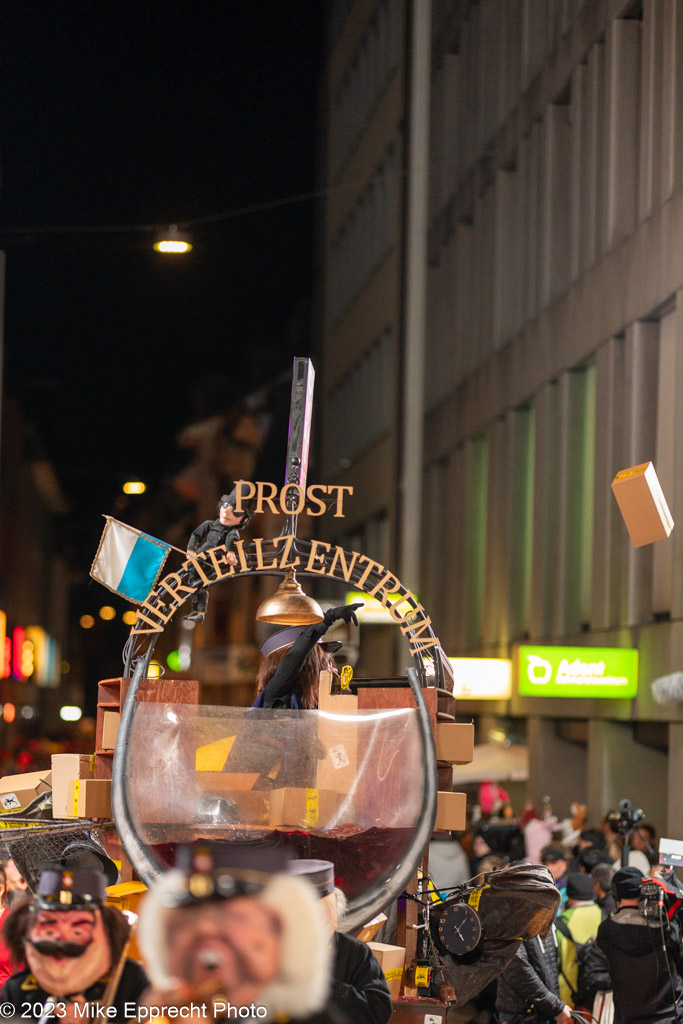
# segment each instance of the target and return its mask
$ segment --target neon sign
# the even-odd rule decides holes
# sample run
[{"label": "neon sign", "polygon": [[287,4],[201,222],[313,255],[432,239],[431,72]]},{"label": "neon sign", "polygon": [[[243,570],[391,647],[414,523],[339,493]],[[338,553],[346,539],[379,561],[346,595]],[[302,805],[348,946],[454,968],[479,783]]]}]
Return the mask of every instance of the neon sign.
[{"label": "neon sign", "polygon": [[555,697],[629,699],[636,696],[638,680],[638,651],[634,649],[586,647],[522,646],[519,650],[519,695],[542,697]]}]

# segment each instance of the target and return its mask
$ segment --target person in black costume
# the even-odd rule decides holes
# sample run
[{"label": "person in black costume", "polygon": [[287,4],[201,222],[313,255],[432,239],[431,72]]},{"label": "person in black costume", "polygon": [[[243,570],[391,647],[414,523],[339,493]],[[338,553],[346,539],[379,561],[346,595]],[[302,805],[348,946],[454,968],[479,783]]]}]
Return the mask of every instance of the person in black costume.
[{"label": "person in black costume", "polygon": [[[232,548],[239,535],[240,530],[249,522],[253,514],[253,503],[247,506],[242,513],[235,513],[236,500],[236,490],[234,487],[230,494],[223,494],[218,503],[216,520],[208,520],[204,522],[193,531],[188,542],[187,549],[188,553],[200,553],[223,545],[227,549],[226,561],[231,565],[237,565],[237,558]],[[185,617],[188,621],[203,622],[208,605],[208,589],[202,586],[194,594],[192,600],[192,612]],[[195,573],[189,582],[194,586],[199,582],[199,578]]]},{"label": "person in black costume", "polygon": [[351,622],[359,624],[354,610],[362,606],[362,602],[329,609],[321,621],[305,626],[291,626],[274,634],[261,645],[261,650],[265,657],[258,674],[255,707],[276,708],[313,709],[317,708],[320,672],[327,669],[336,674],[336,669],[331,654],[342,646],[340,641],[324,642],[321,638],[336,621],[343,620],[348,626]]},{"label": "person in black costume", "polygon": [[116,1021],[130,1015],[149,983],[145,972],[138,963],[124,956],[131,927],[121,911],[106,905],[106,878],[102,872],[86,869],[65,870],[59,867],[43,870],[34,896],[28,896],[14,906],[3,927],[3,939],[11,950],[15,962],[26,961],[27,967],[11,976],[0,990],[0,999],[4,1006],[13,1005],[17,1019],[26,1015],[25,1004],[30,1004],[32,1019],[40,1016],[36,1008],[49,1002],[56,1005],[51,1019],[71,1020],[80,1018],[85,1003],[114,1007]]},{"label": "person in black costume", "polygon": [[613,890],[617,903],[617,911],[601,923],[597,935],[597,943],[604,953],[608,963],[614,998],[615,1024],[679,1024],[683,1019],[683,969],[680,932],[676,921],[661,923],[655,919],[646,919],[639,911],[640,886],[645,878],[637,868],[630,866],[618,870],[612,879]]},{"label": "person in black costume", "polygon": [[[260,647],[264,657],[257,679],[257,693],[253,709],[313,710],[317,708],[321,672],[325,670],[338,674],[331,654],[342,646],[342,641],[323,641],[322,637],[334,622],[343,619],[346,623],[357,622],[355,611],[359,604],[328,609],[321,621],[309,625],[288,627],[270,636]],[[287,726],[288,743],[283,746],[282,742],[271,734],[270,722],[273,716],[261,716],[256,712],[249,712],[222,768],[226,772],[258,772],[261,777],[253,788],[276,788],[280,786],[314,787],[318,761],[327,755],[317,738],[315,725],[310,716],[301,715],[291,716]]]},{"label": "person in black costume", "polygon": [[[324,908],[329,925],[334,956],[330,992],[325,1010],[330,1016],[334,1016],[334,1011],[355,1024],[388,1024],[393,1012],[391,995],[379,962],[367,945],[357,939],[338,930],[339,914],[344,912],[346,901],[342,892],[334,887],[334,865],[328,861],[312,859],[300,859],[289,862],[288,873],[305,877],[316,890]],[[311,1024],[319,1024],[315,1015],[311,1020]]]}]

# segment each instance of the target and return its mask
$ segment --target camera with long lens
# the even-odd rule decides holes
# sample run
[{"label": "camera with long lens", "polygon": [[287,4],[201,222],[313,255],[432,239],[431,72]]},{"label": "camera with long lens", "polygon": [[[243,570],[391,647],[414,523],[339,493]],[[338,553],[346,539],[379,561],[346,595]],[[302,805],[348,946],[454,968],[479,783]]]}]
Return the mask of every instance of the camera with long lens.
[{"label": "camera with long lens", "polygon": [[633,807],[631,800],[625,799],[620,801],[619,808],[619,812],[611,812],[607,817],[607,821],[614,833],[627,837],[631,836],[641,821],[645,818],[645,814],[642,809]]}]

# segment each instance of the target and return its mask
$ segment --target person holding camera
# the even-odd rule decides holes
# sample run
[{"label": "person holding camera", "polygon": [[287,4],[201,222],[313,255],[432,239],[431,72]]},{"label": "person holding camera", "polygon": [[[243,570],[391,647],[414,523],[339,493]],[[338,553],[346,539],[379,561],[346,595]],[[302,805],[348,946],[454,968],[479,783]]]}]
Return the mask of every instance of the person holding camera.
[{"label": "person holding camera", "polygon": [[640,909],[641,885],[645,877],[636,867],[627,866],[614,873],[612,884],[617,911],[599,925],[596,941],[607,958],[613,991],[616,1024],[683,1024],[683,963],[679,930],[675,921],[670,923],[664,907],[659,917],[645,917]]}]

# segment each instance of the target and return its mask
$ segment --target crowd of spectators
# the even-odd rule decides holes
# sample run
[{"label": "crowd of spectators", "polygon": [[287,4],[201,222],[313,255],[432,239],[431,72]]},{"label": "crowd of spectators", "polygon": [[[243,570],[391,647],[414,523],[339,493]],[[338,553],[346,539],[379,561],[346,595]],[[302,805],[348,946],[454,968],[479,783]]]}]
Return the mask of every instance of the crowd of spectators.
[{"label": "crowd of spectators", "polygon": [[617,813],[608,811],[597,824],[588,824],[585,807],[563,823],[548,813],[538,814],[527,806],[524,819],[517,821],[507,808],[472,824],[465,833],[452,837],[450,863],[454,870],[450,877],[444,872],[445,854],[439,849],[439,890],[445,893],[463,881],[463,872],[468,869],[470,877],[522,861],[544,864],[560,893],[558,916],[549,934],[521,943],[517,953],[498,978],[473,1002],[469,1019],[480,1024],[495,1020],[503,1024],[544,1024],[579,1019],[618,1024],[683,1024],[683,960],[681,936],[676,914],[647,919],[641,911],[640,886],[646,878],[660,876],[657,831],[651,822],[641,821],[626,836],[615,827]]}]

